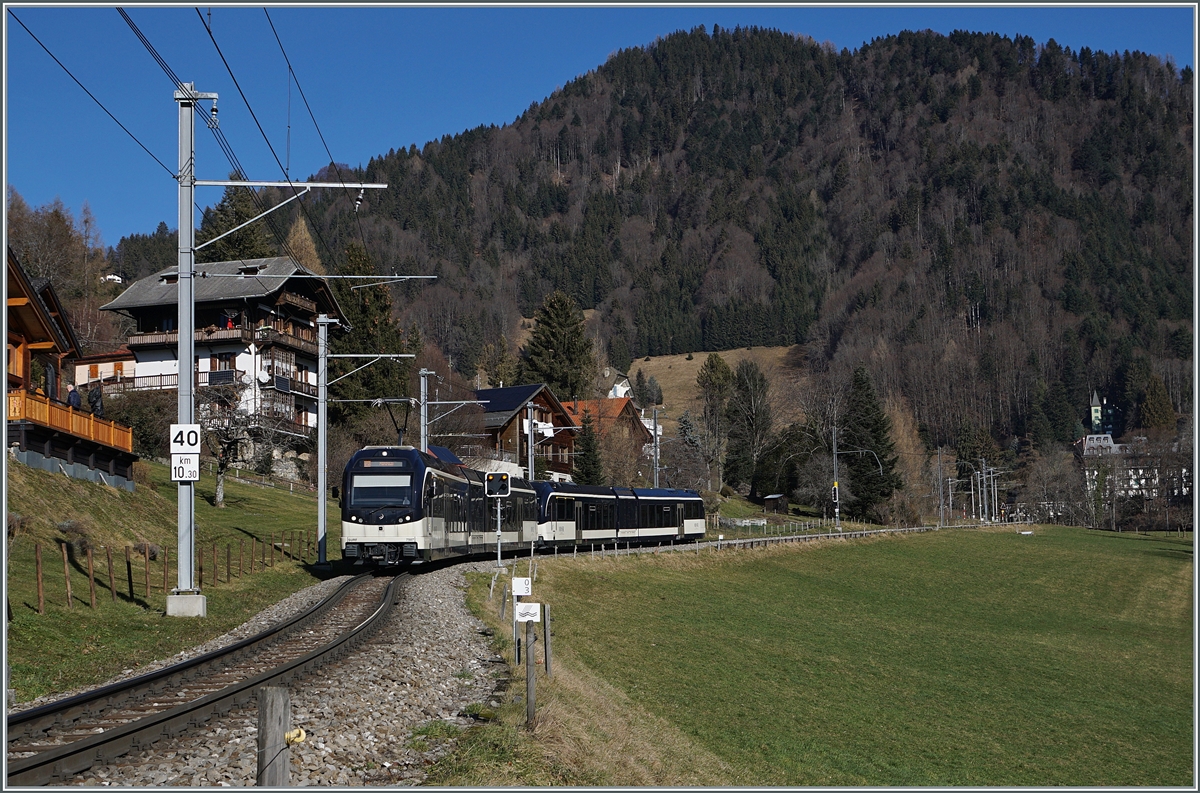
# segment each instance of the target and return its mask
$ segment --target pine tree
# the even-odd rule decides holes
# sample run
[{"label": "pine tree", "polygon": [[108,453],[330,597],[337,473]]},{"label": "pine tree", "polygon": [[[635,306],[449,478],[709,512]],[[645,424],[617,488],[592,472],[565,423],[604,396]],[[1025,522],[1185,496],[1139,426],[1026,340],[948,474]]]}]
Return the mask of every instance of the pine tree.
[{"label": "pine tree", "polygon": [[647,394],[647,378],[640,366],[636,373],[632,390],[633,400],[640,407],[649,407],[649,398]]},{"label": "pine tree", "polygon": [[1148,379],[1145,396],[1141,408],[1140,415],[1142,427],[1149,429],[1167,429],[1175,427],[1176,415],[1161,377],[1155,373]]},{"label": "pine tree", "polygon": [[600,448],[599,440],[590,411],[585,410],[581,425],[581,429],[575,447],[575,453],[573,479],[575,483],[583,485],[604,485],[603,465]]},{"label": "pine tree", "polygon": [[[196,263],[244,260],[270,257],[277,255],[270,241],[264,220],[259,220],[196,252]],[[194,236],[197,245],[215,238],[260,214],[249,188],[229,186],[216,206],[205,210],[201,225]],[[240,180],[245,178],[235,170],[228,178],[232,180]]]},{"label": "pine tree", "polygon": [[[330,328],[330,353],[342,354],[395,353],[418,353],[420,348],[412,349],[392,318],[392,302],[389,287],[381,285],[351,290],[352,281],[334,280],[331,287],[345,316],[341,319],[352,328],[347,332],[334,327]],[[332,423],[340,424],[358,417],[369,409],[369,403],[334,402],[333,399],[367,399],[400,397],[407,394],[408,359],[384,359],[330,386],[330,419]],[[375,270],[365,249],[358,243],[352,243],[347,250],[346,264],[337,272],[343,275],[374,275]],[[330,381],[362,365],[354,359],[332,359],[329,364]]]},{"label": "pine tree", "polygon": [[586,335],[583,314],[574,300],[560,289],[548,295],[536,316],[537,324],[523,354],[530,375],[547,384],[559,399],[591,398],[594,364],[591,340]]},{"label": "pine tree", "polygon": [[864,367],[860,366],[854,372],[845,415],[838,435],[840,451],[851,452],[861,450],[867,453],[845,454],[838,462],[848,471],[850,480],[854,483],[855,497],[842,504],[848,514],[859,519],[882,520],[880,508],[903,483],[896,471],[897,458],[894,454],[894,444],[890,437],[891,421],[883,410],[869,375]]},{"label": "pine tree", "polygon": [[662,389],[656,378],[653,375],[648,378],[646,385],[646,392],[647,400],[651,405],[660,406],[663,404],[663,396]]}]

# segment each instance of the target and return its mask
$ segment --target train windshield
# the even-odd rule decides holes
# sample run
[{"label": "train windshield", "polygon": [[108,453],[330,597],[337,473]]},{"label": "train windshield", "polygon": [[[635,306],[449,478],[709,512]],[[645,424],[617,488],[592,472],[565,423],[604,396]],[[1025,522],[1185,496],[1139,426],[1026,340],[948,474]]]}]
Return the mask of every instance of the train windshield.
[{"label": "train windshield", "polygon": [[389,506],[394,507],[411,505],[412,491],[410,474],[355,474],[353,478],[350,500],[350,506],[364,508]]}]

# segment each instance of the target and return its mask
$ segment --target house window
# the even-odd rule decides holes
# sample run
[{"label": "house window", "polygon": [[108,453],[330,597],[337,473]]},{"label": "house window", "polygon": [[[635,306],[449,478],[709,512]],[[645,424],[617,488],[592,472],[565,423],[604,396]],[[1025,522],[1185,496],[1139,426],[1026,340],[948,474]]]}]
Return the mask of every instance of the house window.
[{"label": "house window", "polygon": [[231,370],[235,368],[235,353],[231,352],[216,353],[212,360],[214,370]]}]

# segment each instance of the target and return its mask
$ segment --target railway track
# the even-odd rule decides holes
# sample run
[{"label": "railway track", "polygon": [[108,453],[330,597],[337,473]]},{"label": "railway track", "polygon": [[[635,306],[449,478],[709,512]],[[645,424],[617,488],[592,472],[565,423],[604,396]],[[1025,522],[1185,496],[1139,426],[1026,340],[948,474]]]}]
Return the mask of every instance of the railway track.
[{"label": "railway track", "polygon": [[7,722],[7,785],[41,785],[64,780],[92,766],[144,748],[164,737],[173,737],[251,700],[262,685],[283,685],[350,652],[382,625],[394,603],[404,575],[382,579],[368,573],[349,580],[331,595],[308,610],[257,635],[177,665],[9,716]]}]

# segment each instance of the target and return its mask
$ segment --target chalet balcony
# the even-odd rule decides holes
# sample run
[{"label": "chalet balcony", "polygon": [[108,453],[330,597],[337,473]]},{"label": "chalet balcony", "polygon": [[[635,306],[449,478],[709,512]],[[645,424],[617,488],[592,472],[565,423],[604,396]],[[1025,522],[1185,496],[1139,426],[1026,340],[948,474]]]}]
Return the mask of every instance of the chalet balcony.
[{"label": "chalet balcony", "polygon": [[315,399],[318,395],[318,390],[316,385],[308,382],[281,375],[273,375],[266,384],[266,387],[274,389],[282,393],[298,394],[310,397]]},{"label": "chalet balcony", "polygon": [[[270,327],[261,327],[254,332],[256,340],[264,347],[271,345],[277,345],[301,352],[313,358],[318,356],[319,349],[313,332],[309,330],[302,336],[282,332]],[[305,338],[311,334],[312,338]]]},{"label": "chalet balcony", "polygon": [[[194,334],[194,341],[206,343],[221,342],[239,342],[247,344],[253,341],[253,331],[247,328],[238,327],[230,328],[197,329]],[[127,344],[131,348],[146,348],[158,346],[178,346],[178,331],[153,331],[149,332],[130,334]]]},{"label": "chalet balcony", "polygon": [[46,397],[20,390],[7,393],[7,417],[9,422],[26,422],[82,440],[119,450],[128,453],[132,453],[132,430],[128,427],[109,420],[97,418],[90,412],[76,410],[66,405],[52,401]]},{"label": "chalet balcony", "polygon": [[[151,390],[176,390],[178,386],[178,374],[164,374],[132,377],[111,378],[103,381],[103,386],[106,392],[117,392]],[[229,369],[231,370],[215,370],[196,373],[194,387],[199,388],[236,384],[244,382],[245,371]]]}]

